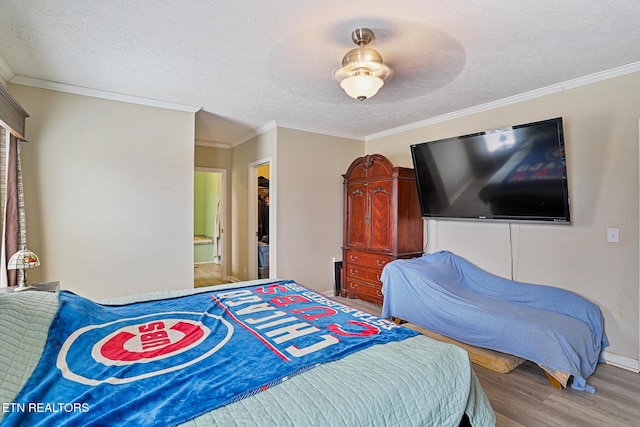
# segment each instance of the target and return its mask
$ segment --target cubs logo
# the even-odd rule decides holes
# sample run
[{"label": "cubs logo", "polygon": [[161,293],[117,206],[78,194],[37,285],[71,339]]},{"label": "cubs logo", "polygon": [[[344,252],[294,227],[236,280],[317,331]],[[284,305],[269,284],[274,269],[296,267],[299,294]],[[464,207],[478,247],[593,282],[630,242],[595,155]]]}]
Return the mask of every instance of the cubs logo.
[{"label": "cubs logo", "polygon": [[145,363],[173,355],[179,352],[185,351],[199,344],[209,335],[210,330],[200,322],[178,319],[163,319],[141,324],[125,326],[106,337],[94,345],[91,354],[95,360],[108,365],[121,365],[139,362]]},{"label": "cubs logo", "polygon": [[63,344],[57,358],[57,365],[66,379],[89,385],[97,385],[102,383],[119,384],[127,383],[168,373],[196,363],[210,356],[222,348],[229,340],[233,334],[233,325],[221,317],[208,313],[180,312],[167,312],[117,320],[102,324],[83,327],[72,333]]}]

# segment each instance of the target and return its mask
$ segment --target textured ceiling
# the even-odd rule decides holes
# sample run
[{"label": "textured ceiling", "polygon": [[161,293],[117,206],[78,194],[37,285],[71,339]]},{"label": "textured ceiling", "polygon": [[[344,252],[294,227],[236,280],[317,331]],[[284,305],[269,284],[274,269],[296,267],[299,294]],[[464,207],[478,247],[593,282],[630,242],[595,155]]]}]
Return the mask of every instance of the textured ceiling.
[{"label": "textured ceiling", "polygon": [[[280,126],[361,139],[392,129],[640,61],[640,0],[474,0],[395,0],[335,0],[313,1],[291,0],[128,0],[0,0],[0,71],[5,79],[18,84],[49,85],[141,98],[203,109],[196,116],[196,136],[198,140],[234,144],[274,120]],[[355,46],[349,37],[352,29],[370,27],[377,37],[370,46],[379,51],[394,73],[375,97],[362,102],[347,97],[333,77],[344,54]]]}]

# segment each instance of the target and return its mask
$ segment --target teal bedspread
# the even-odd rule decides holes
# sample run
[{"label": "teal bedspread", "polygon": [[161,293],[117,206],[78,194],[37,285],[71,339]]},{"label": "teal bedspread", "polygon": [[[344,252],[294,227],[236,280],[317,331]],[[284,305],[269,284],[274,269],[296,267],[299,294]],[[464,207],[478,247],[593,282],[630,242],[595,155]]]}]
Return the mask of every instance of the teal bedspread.
[{"label": "teal bedspread", "polygon": [[[217,426],[330,425],[334,426],[379,425],[399,426],[422,425],[457,426],[465,412],[475,427],[495,425],[495,415],[472,369],[466,352],[457,347],[435,341],[423,336],[417,336],[406,340],[373,346],[339,360],[321,365],[309,371],[291,378],[279,385],[252,396],[201,415],[185,424],[192,426]],[[41,292],[24,292],[0,295],[0,364],[4,367],[0,371],[0,422],[7,412],[19,410],[45,411],[55,409],[51,404],[63,402],[35,402],[31,407],[17,408],[13,400],[26,382],[40,359],[52,319],[58,308],[57,294]],[[170,292],[160,292],[102,301],[110,304],[163,298],[210,291],[205,288]],[[249,286],[260,282],[253,281],[226,287]],[[78,410],[91,410],[79,406]],[[75,410],[70,405],[65,410]]]}]

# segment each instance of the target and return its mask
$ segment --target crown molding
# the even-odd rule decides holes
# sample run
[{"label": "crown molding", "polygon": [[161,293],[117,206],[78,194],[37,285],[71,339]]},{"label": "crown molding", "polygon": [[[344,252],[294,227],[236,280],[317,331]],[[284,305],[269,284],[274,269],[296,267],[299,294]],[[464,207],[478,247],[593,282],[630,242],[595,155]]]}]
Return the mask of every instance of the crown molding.
[{"label": "crown molding", "polygon": [[274,128],[279,128],[288,129],[311,133],[315,133],[320,135],[329,136],[353,140],[356,141],[365,141],[361,137],[350,135],[322,131],[314,129],[280,123],[279,124],[274,120],[265,124],[231,144],[231,148],[234,148],[239,145]]},{"label": "crown molding", "polygon": [[231,147],[234,148],[249,140],[258,136],[272,129],[277,128],[277,123],[273,120],[268,122],[251,132],[247,134],[241,138],[235,141],[231,145]]},{"label": "crown molding", "polygon": [[195,140],[195,145],[198,146],[227,149],[231,149],[233,147],[229,144],[223,143],[218,142],[198,139]]},{"label": "crown molding", "polygon": [[[279,125],[285,128],[366,142],[463,117],[514,104],[609,79],[640,71],[640,61],[629,64],[524,93],[442,115],[368,135],[363,138],[351,135],[333,133],[284,124]],[[16,75],[3,57],[0,54],[0,75],[9,83],[40,88],[86,96],[174,110],[194,113],[202,109],[200,107],[157,100],[76,86],[39,79]],[[211,141],[196,141],[196,145],[208,146],[218,148],[233,148],[278,126],[274,119],[228,145]]]},{"label": "crown molding", "polygon": [[339,138],[347,139],[362,142],[366,140],[360,136],[328,131],[315,129],[307,127],[303,127],[289,124],[285,123],[278,123],[278,128],[283,128],[305,132],[312,133]]},{"label": "crown molding", "polygon": [[148,106],[187,112],[194,113],[202,109],[199,107],[175,103],[140,97],[82,87],[33,78],[19,75],[7,80],[11,83],[15,84],[68,93],[85,96]]},{"label": "crown molding", "polygon": [[444,122],[510,105],[575,88],[595,83],[613,78],[640,71],[640,62],[636,62],[630,64],[603,71],[531,91],[472,107],[456,111],[413,123],[372,134],[366,136],[364,141],[370,141],[389,136]]},{"label": "crown molding", "polygon": [[8,82],[9,81],[15,77],[15,73],[6,61],[2,55],[0,55],[0,75],[4,80]]}]

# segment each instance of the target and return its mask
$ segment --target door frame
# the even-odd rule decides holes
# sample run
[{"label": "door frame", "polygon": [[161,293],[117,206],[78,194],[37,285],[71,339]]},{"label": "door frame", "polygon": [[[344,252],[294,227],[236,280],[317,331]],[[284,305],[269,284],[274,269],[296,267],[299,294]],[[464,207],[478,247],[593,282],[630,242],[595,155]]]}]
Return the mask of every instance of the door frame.
[{"label": "door frame", "polygon": [[257,240],[258,226],[257,222],[258,214],[258,167],[268,165],[269,167],[269,246],[269,278],[273,278],[277,277],[276,259],[276,239],[277,233],[276,226],[277,222],[276,217],[277,196],[276,191],[277,185],[275,185],[276,181],[275,165],[272,157],[267,157],[255,161],[248,164],[248,258],[248,280],[258,279],[258,238]]},{"label": "door frame", "polygon": [[220,237],[220,244],[222,248],[222,254],[220,258],[221,272],[223,280],[228,280],[227,273],[227,267],[226,263],[227,257],[226,234],[226,212],[227,186],[227,170],[225,169],[204,167],[195,167],[194,172],[218,173],[221,174],[221,181],[220,210],[221,214],[220,223],[221,232]]}]

